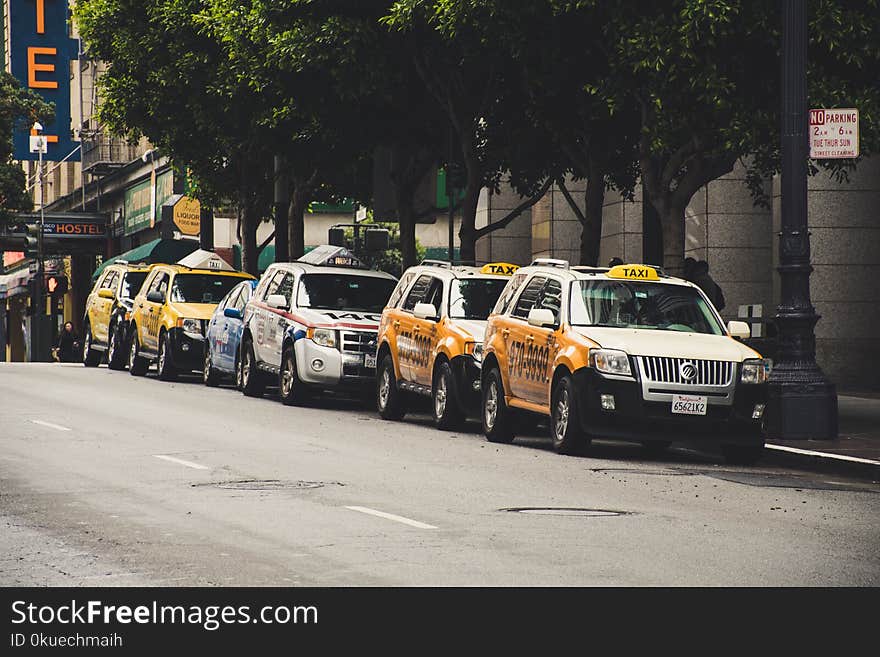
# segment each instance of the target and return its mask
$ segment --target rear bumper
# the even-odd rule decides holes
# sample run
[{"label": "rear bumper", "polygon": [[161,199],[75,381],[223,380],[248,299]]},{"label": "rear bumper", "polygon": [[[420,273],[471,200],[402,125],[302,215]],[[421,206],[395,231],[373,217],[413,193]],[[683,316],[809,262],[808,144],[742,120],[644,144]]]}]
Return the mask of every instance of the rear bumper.
[{"label": "rear bumper", "polygon": [[[579,420],[584,431],[594,437],[641,441],[652,440],[721,442],[732,444],[757,444],[763,442],[762,419],[752,419],[756,404],[766,404],[768,386],[737,384],[732,405],[708,405],[706,416],[697,416],[672,414],[670,402],[644,401],[640,381],[605,377],[591,368],[583,368],[573,375],[579,403]],[[604,410],[601,405],[602,394],[613,394],[615,410]]]}]

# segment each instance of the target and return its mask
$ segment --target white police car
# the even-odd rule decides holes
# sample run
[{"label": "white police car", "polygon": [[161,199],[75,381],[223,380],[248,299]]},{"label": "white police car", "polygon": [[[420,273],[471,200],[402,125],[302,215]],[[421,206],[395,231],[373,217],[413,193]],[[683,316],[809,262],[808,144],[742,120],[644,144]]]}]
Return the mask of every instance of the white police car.
[{"label": "white police car", "polygon": [[381,313],[397,282],[396,278],[387,273],[366,269],[354,255],[344,248],[325,245],[315,249],[295,262],[275,263],[265,271],[251,299],[245,307],[241,351],[241,387],[246,396],[260,396],[268,383],[278,383],[280,401],[288,405],[302,403],[312,391],[320,389],[347,389],[371,399],[376,367],[376,335]]}]

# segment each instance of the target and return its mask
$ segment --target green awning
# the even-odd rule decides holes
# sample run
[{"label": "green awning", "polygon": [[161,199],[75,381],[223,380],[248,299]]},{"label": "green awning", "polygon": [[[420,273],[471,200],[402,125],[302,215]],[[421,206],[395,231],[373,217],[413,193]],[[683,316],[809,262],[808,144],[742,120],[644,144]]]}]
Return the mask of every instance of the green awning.
[{"label": "green awning", "polygon": [[92,280],[96,280],[106,266],[121,259],[131,263],[144,263],[148,264],[161,263],[175,263],[199,248],[199,241],[183,239],[179,240],[163,238],[154,240],[106,260],[96,269],[92,276]]}]

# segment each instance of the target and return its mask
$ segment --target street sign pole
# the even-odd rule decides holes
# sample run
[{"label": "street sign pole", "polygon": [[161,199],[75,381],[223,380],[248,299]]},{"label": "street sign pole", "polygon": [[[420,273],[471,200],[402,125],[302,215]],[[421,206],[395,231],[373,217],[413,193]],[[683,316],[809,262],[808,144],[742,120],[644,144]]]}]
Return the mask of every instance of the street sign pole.
[{"label": "street sign pole", "polygon": [[806,66],[807,48],[806,0],[783,0],[782,88],[781,183],[781,228],[779,245],[781,296],[775,319],[778,327],[778,349],[770,378],[765,423],[767,436],[774,439],[835,439],[837,435],[837,399],[835,385],[827,379],[815,360],[816,344],[814,329],[819,318],[811,302],[809,278],[812,271],[807,214],[808,123]]}]

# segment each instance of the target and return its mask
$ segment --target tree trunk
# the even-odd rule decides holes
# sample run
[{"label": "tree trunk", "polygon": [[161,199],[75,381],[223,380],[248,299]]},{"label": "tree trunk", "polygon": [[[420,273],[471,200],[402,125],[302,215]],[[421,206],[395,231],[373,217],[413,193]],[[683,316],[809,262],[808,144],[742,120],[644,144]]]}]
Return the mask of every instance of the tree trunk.
[{"label": "tree trunk", "polygon": [[400,246],[403,270],[417,264],[416,238],[415,234],[416,214],[414,208],[415,186],[406,182],[397,182],[392,178],[399,229]]},{"label": "tree trunk", "polygon": [[257,222],[253,208],[249,204],[245,204],[241,209],[241,227],[242,250],[242,270],[255,276],[258,274],[258,260],[259,254],[257,240]]},{"label": "tree trunk", "polygon": [[476,262],[476,243],[477,239],[476,220],[476,215],[481,187],[479,178],[471,176],[469,171],[467,187],[461,205],[461,224],[459,232],[460,245],[459,250],[459,259],[464,262]]},{"label": "tree trunk", "polygon": [[598,266],[603,218],[603,212],[605,188],[605,177],[600,165],[591,157],[589,164],[590,168],[585,193],[585,220],[582,231],[580,255],[582,265]]},{"label": "tree trunk", "polygon": [[666,212],[662,212],[658,209],[661,221],[663,248],[663,267],[667,274],[679,277],[683,275],[684,267],[685,235],[685,208],[669,203]]},{"label": "tree trunk", "polygon": [[304,215],[307,204],[308,190],[303,188],[302,184],[296,184],[290,198],[290,202],[288,216],[288,247],[290,261],[295,260],[305,254],[304,234]]}]

